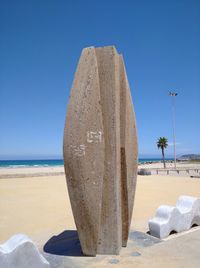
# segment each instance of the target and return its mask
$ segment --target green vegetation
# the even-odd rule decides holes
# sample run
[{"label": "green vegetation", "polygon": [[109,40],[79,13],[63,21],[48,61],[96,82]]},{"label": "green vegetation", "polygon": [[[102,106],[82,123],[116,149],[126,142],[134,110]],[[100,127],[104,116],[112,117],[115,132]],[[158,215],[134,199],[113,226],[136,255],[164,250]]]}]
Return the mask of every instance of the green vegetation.
[{"label": "green vegetation", "polygon": [[167,138],[164,137],[160,137],[157,141],[157,146],[159,150],[161,147],[162,155],[162,156],[164,168],[166,168],[165,158],[164,149],[166,149],[168,145],[168,141]]}]

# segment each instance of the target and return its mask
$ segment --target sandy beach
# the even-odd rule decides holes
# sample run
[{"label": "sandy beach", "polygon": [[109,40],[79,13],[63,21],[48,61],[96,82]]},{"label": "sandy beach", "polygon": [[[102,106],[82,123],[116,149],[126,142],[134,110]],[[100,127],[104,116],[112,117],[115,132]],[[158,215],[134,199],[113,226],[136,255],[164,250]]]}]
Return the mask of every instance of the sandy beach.
[{"label": "sandy beach", "polygon": [[0,168],[0,179],[3,178],[14,178],[18,177],[20,178],[24,177],[38,176],[42,175],[42,176],[46,175],[47,176],[59,175],[64,174],[64,166],[47,166],[49,167],[42,166],[44,167],[39,166],[37,167],[18,167],[14,168],[4,167]]},{"label": "sandy beach", "polygon": [[[64,166],[40,166],[36,167],[11,167],[13,168],[7,167],[0,167],[0,179],[9,178],[17,178],[41,176],[47,176],[64,175]],[[153,162],[149,163],[143,163],[138,165],[138,169],[144,169],[142,168],[152,171],[159,170],[164,171],[162,162]],[[177,169],[183,171],[188,169],[190,170],[199,169],[200,171],[200,162],[198,163],[181,162],[177,162]],[[174,163],[171,161],[166,163],[166,170],[174,170]],[[159,175],[164,174],[166,173],[160,173],[161,174]],[[176,175],[180,175],[177,172]]]},{"label": "sandy beach", "polygon": [[[24,233],[31,237],[36,244],[41,248],[53,235],[57,235],[66,230],[76,230],[74,222],[67,190],[63,167],[39,168],[0,168],[0,213],[1,217],[0,226],[0,243],[2,243],[11,236],[17,233]],[[156,208],[162,204],[175,205],[177,198],[181,195],[189,195],[198,197],[200,192],[200,179],[181,176],[180,174],[177,176],[155,175],[145,176],[138,176],[137,187],[131,229],[146,232],[148,231],[148,220],[154,216]],[[156,164],[142,165],[142,167],[148,166],[148,168],[160,167],[161,163]],[[12,177],[16,174],[16,178]],[[11,179],[8,175],[12,175]]]}]

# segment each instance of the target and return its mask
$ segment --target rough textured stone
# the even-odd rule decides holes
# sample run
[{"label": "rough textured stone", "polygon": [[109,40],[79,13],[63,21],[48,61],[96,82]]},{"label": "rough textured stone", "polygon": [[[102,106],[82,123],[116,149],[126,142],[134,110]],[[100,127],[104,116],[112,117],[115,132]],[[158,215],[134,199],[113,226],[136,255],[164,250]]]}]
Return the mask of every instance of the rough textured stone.
[{"label": "rough textured stone", "polygon": [[137,171],[137,143],[135,121],[130,91],[123,61],[122,56],[118,54],[114,47],[109,47],[97,48],[92,47],[83,49],[77,69],[72,87],[70,100],[68,106],[64,135],[64,157],[65,171],[71,204],[83,252],[87,255],[106,254],[118,254],[122,245],[126,247],[134,200]]},{"label": "rough textured stone", "polygon": [[164,206],[161,206],[157,209],[155,217],[153,219],[149,220],[149,228],[151,235],[155,236],[159,238],[165,238],[173,231],[174,231],[178,233],[183,231],[188,230],[194,225],[200,225],[200,199],[188,196],[181,196],[178,200],[176,206],[177,207],[162,205]]},{"label": "rough textured stone", "polygon": [[0,246],[0,267],[3,268],[46,268],[50,267],[48,262],[45,259],[39,252],[39,251],[30,239],[26,236],[22,234],[12,236],[8,241],[1,245]]}]

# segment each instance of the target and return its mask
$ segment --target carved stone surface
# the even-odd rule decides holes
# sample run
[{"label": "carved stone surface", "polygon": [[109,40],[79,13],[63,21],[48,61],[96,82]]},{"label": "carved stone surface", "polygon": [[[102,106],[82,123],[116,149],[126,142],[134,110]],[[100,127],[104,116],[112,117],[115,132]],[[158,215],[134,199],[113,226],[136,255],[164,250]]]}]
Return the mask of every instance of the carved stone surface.
[{"label": "carved stone surface", "polygon": [[118,54],[114,47],[107,47],[97,48],[91,47],[83,49],[77,69],[72,87],[70,101],[69,101],[64,134],[64,161],[66,177],[71,204],[82,248],[84,254],[88,255],[105,254],[118,254],[122,246],[126,246],[133,207],[137,174],[137,144],[135,120],[130,91],[123,61],[122,56]]},{"label": "carved stone surface", "polygon": [[153,219],[149,220],[149,226],[150,234],[156,237],[161,238],[166,238],[173,231],[177,232],[178,233],[183,231],[188,230],[194,225],[200,225],[200,199],[188,196],[181,196],[178,200],[176,206],[177,207],[162,205],[164,206],[161,206],[157,209],[155,217]]},{"label": "carved stone surface", "polygon": [[0,267],[3,268],[28,268],[26,267],[35,268],[50,268],[49,264],[46,260],[40,253],[39,251],[33,243],[27,236],[22,234],[12,236],[8,241],[1,245],[0,246]]}]

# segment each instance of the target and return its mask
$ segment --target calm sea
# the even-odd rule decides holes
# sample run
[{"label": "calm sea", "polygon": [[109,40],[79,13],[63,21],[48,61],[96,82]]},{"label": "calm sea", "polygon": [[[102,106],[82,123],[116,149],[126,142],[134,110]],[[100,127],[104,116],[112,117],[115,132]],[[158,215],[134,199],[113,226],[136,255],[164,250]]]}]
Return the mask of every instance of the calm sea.
[{"label": "calm sea", "polygon": [[[63,160],[61,159],[55,159],[53,160],[0,160],[0,168],[3,167],[9,167],[13,168],[20,167],[36,167],[47,166],[45,167],[52,166],[62,166],[63,164]],[[157,162],[162,160],[159,158],[142,158],[138,160],[140,163],[149,162]],[[165,159],[168,160],[173,160],[171,159]]]}]

